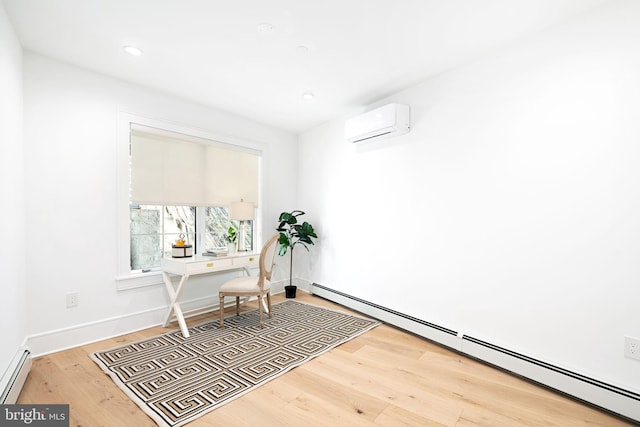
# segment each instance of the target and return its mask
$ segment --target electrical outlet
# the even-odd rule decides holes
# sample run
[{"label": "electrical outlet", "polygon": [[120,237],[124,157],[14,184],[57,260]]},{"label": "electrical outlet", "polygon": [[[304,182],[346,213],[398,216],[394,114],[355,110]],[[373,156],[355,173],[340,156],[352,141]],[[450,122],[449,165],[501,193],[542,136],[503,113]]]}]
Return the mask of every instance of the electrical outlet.
[{"label": "electrical outlet", "polygon": [[68,292],[66,295],[66,307],[69,308],[77,307],[78,305],[78,293],[76,292]]},{"label": "electrical outlet", "polygon": [[625,342],[624,353],[625,357],[640,360],[640,339],[635,338],[631,337],[625,337]]}]

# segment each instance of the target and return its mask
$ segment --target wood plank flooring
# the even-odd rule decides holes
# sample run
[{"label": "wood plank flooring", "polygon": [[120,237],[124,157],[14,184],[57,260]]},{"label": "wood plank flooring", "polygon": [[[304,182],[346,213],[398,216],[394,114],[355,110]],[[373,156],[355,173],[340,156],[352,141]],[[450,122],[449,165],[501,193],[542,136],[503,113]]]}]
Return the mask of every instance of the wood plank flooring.
[{"label": "wood plank flooring", "polygon": [[[615,417],[473,360],[387,325],[381,325],[204,416],[188,426],[457,426],[513,427],[518,426],[599,426],[614,427],[631,425]],[[70,426],[151,426],[156,424],[124,394],[88,357],[89,353],[114,347],[164,333],[178,327],[173,323],[170,330],[160,326],[37,358],[17,403],[49,404],[70,403]],[[297,300],[343,311],[349,310],[320,298],[299,291]],[[216,312],[187,319],[190,325],[217,319]],[[283,300],[283,295],[274,295],[274,302]],[[248,304],[247,309],[255,307],[255,302]]]}]

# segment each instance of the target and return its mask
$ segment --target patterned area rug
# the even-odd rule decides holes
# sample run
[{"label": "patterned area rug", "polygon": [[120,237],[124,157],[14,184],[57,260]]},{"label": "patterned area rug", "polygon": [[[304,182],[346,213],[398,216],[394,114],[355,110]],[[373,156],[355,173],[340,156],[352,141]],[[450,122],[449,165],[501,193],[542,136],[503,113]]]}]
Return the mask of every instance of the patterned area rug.
[{"label": "patterned area rug", "polygon": [[110,350],[95,353],[90,356],[116,384],[160,426],[180,426],[238,397],[317,356],[377,326],[379,322],[291,300],[272,305],[273,315],[271,319],[265,316],[265,329],[260,329],[257,309],[225,318],[225,327],[220,330],[218,319],[189,328],[191,336],[185,339],[179,330]]}]

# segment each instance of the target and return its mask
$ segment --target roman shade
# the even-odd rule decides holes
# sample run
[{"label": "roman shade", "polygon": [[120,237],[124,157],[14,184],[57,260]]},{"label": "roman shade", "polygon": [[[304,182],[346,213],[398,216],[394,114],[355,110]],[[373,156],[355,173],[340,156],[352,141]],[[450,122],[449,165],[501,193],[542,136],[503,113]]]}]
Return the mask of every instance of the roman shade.
[{"label": "roman shade", "polygon": [[194,137],[161,131],[136,125],[131,128],[131,198],[132,204],[151,205],[222,206],[227,206],[242,199],[247,202],[258,204],[259,172],[259,152],[242,147]]}]

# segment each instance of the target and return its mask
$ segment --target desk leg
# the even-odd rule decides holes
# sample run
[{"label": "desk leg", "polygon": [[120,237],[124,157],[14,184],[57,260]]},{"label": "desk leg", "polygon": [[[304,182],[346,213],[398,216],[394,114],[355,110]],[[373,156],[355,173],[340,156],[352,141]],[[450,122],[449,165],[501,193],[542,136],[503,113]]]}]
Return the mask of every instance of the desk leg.
[{"label": "desk leg", "polygon": [[189,276],[187,275],[182,276],[180,281],[176,290],[174,290],[170,277],[166,272],[162,272],[164,282],[171,301],[163,326],[166,327],[169,325],[172,313],[175,313],[178,322],[182,333],[184,337],[188,338],[190,335],[180,306],[178,300],[186,282],[187,282]]}]

